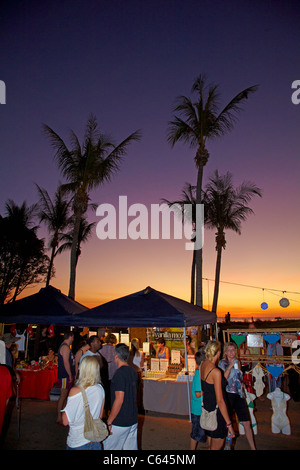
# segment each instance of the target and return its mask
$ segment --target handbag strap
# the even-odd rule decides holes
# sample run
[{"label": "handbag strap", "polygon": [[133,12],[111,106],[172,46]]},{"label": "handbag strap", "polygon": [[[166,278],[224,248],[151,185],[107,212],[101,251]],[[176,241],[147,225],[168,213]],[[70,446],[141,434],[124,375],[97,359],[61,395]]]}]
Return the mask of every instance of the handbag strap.
[{"label": "handbag strap", "polygon": [[83,398],[83,403],[85,410],[89,410],[89,406],[86,393],[84,388],[81,385],[80,388]]}]

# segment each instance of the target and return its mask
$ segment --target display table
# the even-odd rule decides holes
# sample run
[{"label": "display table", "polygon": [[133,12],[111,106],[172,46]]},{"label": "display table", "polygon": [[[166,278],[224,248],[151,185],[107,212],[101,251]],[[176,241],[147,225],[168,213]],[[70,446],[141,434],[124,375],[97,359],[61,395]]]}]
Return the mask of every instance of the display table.
[{"label": "display table", "polygon": [[[143,378],[143,405],[145,410],[171,414],[185,415],[189,415],[189,406],[188,397],[187,382],[180,382],[170,379],[159,379],[161,380]],[[188,382],[190,391],[190,396],[191,398],[192,382]]]},{"label": "display table", "polygon": [[52,369],[36,370],[17,370],[20,376],[19,397],[22,398],[28,398],[49,399],[49,394],[51,389],[57,380],[57,366]]}]

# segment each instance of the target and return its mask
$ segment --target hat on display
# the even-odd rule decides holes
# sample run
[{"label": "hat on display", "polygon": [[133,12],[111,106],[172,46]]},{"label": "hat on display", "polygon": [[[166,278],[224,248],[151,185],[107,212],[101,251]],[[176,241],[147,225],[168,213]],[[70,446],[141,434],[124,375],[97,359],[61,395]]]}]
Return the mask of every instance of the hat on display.
[{"label": "hat on display", "polygon": [[20,340],[21,339],[20,337],[16,337],[14,336],[10,333],[6,333],[1,337],[0,338],[5,344],[8,344],[13,343]]}]

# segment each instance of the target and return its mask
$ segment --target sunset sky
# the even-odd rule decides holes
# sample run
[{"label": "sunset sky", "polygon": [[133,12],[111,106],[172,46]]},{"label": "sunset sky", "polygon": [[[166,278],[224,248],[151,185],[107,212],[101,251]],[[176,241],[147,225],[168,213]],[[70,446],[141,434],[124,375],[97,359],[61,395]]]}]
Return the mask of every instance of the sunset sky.
[{"label": "sunset sky", "polygon": [[[89,113],[95,113],[101,129],[118,143],[138,128],[142,130],[142,140],[131,145],[118,173],[111,181],[91,193],[91,201],[97,204],[110,203],[118,209],[119,196],[127,196],[129,205],[142,202],[148,209],[163,198],[174,200],[178,198],[186,182],[196,184],[195,152],[186,145],[178,144],[173,148],[167,142],[167,129],[176,96],[191,96],[191,87],[196,77],[205,72],[209,81],[220,85],[220,109],[245,88],[258,84],[260,88],[246,101],[233,132],[208,144],[210,158],[204,172],[204,185],[215,170],[232,173],[235,186],[248,179],[262,189],[264,197],[253,199],[251,206],[255,213],[242,226],[242,235],[226,232],[227,246],[223,253],[218,313],[220,317],[229,312],[235,317],[300,317],[299,180],[300,171],[299,138],[300,106],[292,103],[292,83],[300,78],[300,3],[291,0],[279,1],[184,0],[30,1],[2,1],[0,31],[1,57],[0,79],[6,84],[6,104],[0,106],[0,213],[5,216],[5,202],[10,198],[20,205],[25,199],[29,205],[38,201],[35,182],[45,189],[53,196],[59,182],[63,180],[53,158],[53,152],[41,128],[45,122],[69,144],[69,129],[74,130],[81,142]],[[77,271],[76,300],[89,307],[141,290],[148,286],[189,301],[192,252],[185,250],[186,240],[98,240],[95,230],[92,238],[83,248]],[[212,307],[216,256],[214,231],[205,230],[203,275],[204,309]],[[67,295],[69,284],[69,252],[58,257],[55,262],[56,276],[50,283]],[[290,306],[284,309],[278,303],[283,296],[289,298]],[[25,289],[22,295],[29,295],[44,286]],[[89,221],[99,221],[95,214],[90,212]],[[261,310],[263,300],[269,304],[268,310]],[[38,235],[48,238],[42,226]]]}]

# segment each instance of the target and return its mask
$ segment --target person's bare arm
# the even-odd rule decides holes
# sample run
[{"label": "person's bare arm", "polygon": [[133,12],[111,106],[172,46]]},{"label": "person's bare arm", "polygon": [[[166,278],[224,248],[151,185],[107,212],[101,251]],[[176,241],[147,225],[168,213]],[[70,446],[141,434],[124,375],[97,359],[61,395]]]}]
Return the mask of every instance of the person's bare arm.
[{"label": "person's bare arm", "polygon": [[70,379],[71,380],[72,380],[72,376],[69,362],[69,358],[70,350],[68,346],[67,345],[63,345],[61,349],[61,354],[63,358],[64,366],[67,372]]},{"label": "person's bare arm", "polygon": [[111,412],[108,419],[108,424],[113,424],[114,419],[116,418],[121,408],[124,401],[124,392],[122,391],[116,391],[115,394],[115,399],[112,407]]}]

